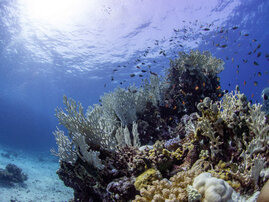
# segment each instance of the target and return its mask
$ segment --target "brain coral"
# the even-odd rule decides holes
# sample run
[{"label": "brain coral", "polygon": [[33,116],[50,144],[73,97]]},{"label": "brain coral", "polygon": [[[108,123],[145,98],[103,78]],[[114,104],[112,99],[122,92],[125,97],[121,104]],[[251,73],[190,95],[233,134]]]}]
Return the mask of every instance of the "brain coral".
[{"label": "brain coral", "polygon": [[212,177],[210,173],[206,172],[202,173],[194,179],[193,186],[201,194],[203,198],[202,202],[223,202],[230,201],[232,198],[233,189],[230,186],[226,181],[213,177]]}]

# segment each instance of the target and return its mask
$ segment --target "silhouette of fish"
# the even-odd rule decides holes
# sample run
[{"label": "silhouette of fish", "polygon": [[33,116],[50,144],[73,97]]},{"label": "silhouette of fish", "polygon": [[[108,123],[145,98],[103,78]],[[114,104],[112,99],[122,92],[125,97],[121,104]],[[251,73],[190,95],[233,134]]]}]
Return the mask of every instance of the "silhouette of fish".
[{"label": "silhouette of fish", "polygon": [[252,63],[257,66],[260,65],[255,61]]}]

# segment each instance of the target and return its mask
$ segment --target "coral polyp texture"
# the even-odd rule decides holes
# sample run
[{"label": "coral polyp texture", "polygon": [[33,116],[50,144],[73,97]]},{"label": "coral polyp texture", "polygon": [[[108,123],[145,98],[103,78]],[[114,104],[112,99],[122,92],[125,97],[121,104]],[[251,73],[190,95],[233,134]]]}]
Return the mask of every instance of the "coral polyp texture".
[{"label": "coral polyp texture", "polygon": [[67,135],[58,127],[54,134],[58,147],[58,151],[52,150],[53,154],[59,157],[60,168],[57,173],[66,186],[73,188],[74,192],[74,201],[207,201],[228,201],[245,200],[252,195],[257,198],[259,192],[269,178],[269,155],[268,144],[269,126],[265,106],[260,104],[251,104],[243,93],[237,88],[233,92],[223,93],[220,86],[218,74],[223,70],[224,62],[214,57],[208,52],[191,51],[190,53],[179,53],[179,58],[171,62],[165,78],[161,79],[157,76],[152,74],[149,80],[146,80],[140,88],[131,85],[128,89],[118,88],[113,92],[106,93],[100,98],[101,103],[89,107],[86,113],[80,103],[64,96],[65,109],[57,108],[56,115],[61,125],[67,129]]}]

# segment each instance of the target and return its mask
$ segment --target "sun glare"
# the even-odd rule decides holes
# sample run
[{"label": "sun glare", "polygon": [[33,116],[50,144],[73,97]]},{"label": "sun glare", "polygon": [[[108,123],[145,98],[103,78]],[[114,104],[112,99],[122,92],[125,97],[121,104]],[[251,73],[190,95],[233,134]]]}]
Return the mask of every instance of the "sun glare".
[{"label": "sun glare", "polygon": [[79,17],[80,13],[91,7],[90,1],[84,0],[24,0],[22,5],[24,14],[26,16],[32,21],[40,23],[51,24],[49,25],[59,26],[63,24],[70,23],[70,22],[75,20]]}]

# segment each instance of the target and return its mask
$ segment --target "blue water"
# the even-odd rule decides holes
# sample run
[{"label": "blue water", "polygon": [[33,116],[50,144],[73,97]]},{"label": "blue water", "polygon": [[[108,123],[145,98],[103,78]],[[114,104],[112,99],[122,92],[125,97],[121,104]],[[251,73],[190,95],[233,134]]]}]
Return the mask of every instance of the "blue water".
[{"label": "blue water", "polygon": [[[264,56],[269,53],[269,1],[263,0],[222,0],[200,1],[194,0],[152,1],[111,1],[107,0],[101,1],[51,1],[9,0],[0,0],[0,7],[0,144],[16,149],[22,149],[28,152],[47,151],[56,145],[52,133],[58,125],[57,119],[54,115],[56,106],[63,107],[62,102],[63,94],[81,102],[85,108],[99,101],[99,97],[105,92],[111,91],[118,86],[125,87],[133,83],[139,85],[142,79],[147,78],[148,73],[139,78],[140,70],[135,67],[143,62],[146,69],[149,64],[152,71],[164,76],[165,69],[169,66],[169,58],[175,58],[178,51],[188,51],[192,49],[207,50],[211,51],[214,56],[221,58],[225,61],[225,69],[220,75],[222,89],[233,90],[238,83],[241,90],[254,102],[261,102],[260,95],[263,88],[269,86],[269,59]],[[262,46],[254,53],[247,55],[256,48],[258,44]],[[217,43],[228,46],[224,48],[215,47]],[[262,53],[260,57],[256,57],[258,52]],[[254,60],[260,65],[253,65]],[[132,73],[137,75],[131,78]],[[225,33],[219,33],[223,29]],[[239,28],[233,30],[235,26]]]}]

